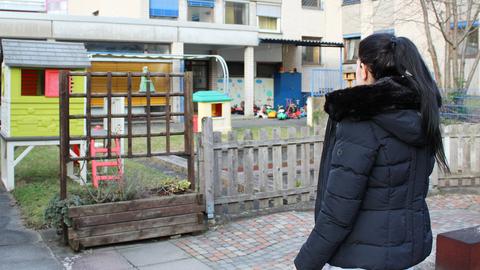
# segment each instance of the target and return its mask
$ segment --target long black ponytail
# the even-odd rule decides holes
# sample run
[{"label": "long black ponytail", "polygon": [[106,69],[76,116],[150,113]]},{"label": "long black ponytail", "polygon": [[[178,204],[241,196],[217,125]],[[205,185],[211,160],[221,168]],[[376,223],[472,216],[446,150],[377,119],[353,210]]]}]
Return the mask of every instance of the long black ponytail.
[{"label": "long black ponytail", "polygon": [[360,42],[359,51],[359,58],[361,62],[367,66],[373,77],[377,80],[384,77],[397,76],[402,76],[408,80],[410,87],[417,91],[421,99],[421,105],[420,112],[422,116],[422,126],[439,166],[448,173],[449,169],[446,159],[440,128],[440,122],[439,109],[442,104],[440,92],[433,78],[414,43],[407,38],[403,37],[397,37],[391,34],[385,33],[381,33],[368,36]]}]

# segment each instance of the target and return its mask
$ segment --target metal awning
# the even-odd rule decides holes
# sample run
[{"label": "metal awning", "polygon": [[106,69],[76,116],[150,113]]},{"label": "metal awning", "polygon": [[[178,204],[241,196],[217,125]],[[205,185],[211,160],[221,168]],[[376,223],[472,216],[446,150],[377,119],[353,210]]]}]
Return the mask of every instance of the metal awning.
[{"label": "metal awning", "polygon": [[138,61],[139,60],[151,61],[174,60],[196,60],[215,59],[220,65],[222,69],[223,74],[223,78],[224,92],[228,94],[229,92],[229,72],[227,64],[225,60],[222,56],[218,55],[211,55],[189,54],[135,54],[137,53],[128,54],[104,52],[90,52],[89,56],[91,61],[104,60],[108,61],[117,60],[123,61],[128,60]]},{"label": "metal awning", "polygon": [[326,42],[319,40],[299,40],[283,39],[263,38],[264,39],[260,39],[260,43],[267,44],[283,44],[299,46],[320,47],[327,47],[342,48],[344,47],[343,43],[337,42]]}]

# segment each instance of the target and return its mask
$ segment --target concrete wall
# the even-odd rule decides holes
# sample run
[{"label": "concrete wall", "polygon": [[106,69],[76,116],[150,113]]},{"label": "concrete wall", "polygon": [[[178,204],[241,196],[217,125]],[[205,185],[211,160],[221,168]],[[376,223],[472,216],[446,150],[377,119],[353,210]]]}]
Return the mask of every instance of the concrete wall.
[{"label": "concrete wall", "polygon": [[362,23],[361,16],[361,5],[355,4],[357,5],[351,5],[343,6],[341,12],[342,16],[342,34],[352,34],[361,33],[361,21]]},{"label": "concrete wall", "polygon": [[2,38],[31,38],[86,41],[88,40],[123,41],[166,43],[179,42],[198,44],[208,44],[254,46],[258,45],[258,32],[256,28],[251,26],[188,22],[182,22],[162,20],[120,18],[76,16],[70,16],[0,12],[0,32]]},{"label": "concrete wall", "polygon": [[[282,62],[282,49],[280,45],[274,44],[263,44],[255,47],[255,62]],[[244,54],[243,56],[244,48],[242,47],[234,47],[230,48],[219,49],[218,52],[227,61],[244,62]]]},{"label": "concrete wall", "polygon": [[[302,8],[301,1],[282,1],[282,17],[281,26],[283,38],[300,40],[304,37],[318,37],[327,42],[342,42],[342,18],[340,15],[342,11],[341,5],[341,1],[324,1],[324,10],[319,10]],[[340,64],[340,54],[339,49],[325,48],[321,48],[322,61],[321,65],[302,65],[302,47],[290,46],[284,46],[283,51],[284,66],[287,71],[295,68],[302,73],[302,91],[309,91],[311,69],[323,67],[332,68],[339,68]]]},{"label": "concrete wall", "polygon": [[116,17],[139,18],[149,18],[149,0],[100,0],[102,1],[94,0],[69,0],[68,5],[68,14],[78,16],[92,16],[92,12],[99,10],[98,16],[107,17]]}]

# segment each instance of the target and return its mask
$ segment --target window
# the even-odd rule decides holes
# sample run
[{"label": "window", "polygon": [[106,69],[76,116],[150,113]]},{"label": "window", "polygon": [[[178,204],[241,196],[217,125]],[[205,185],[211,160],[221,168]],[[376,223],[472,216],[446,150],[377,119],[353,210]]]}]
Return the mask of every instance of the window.
[{"label": "window", "polygon": [[33,12],[46,12],[46,5],[45,0],[40,0],[18,1],[13,1],[1,0],[0,3],[0,10],[12,11]]},{"label": "window", "polygon": [[318,9],[323,10],[323,1],[321,0],[302,0],[302,6],[303,8]]},{"label": "window", "polygon": [[[466,40],[466,50],[465,57],[468,58],[475,58],[477,55],[479,51],[479,31],[478,27],[470,33]],[[462,54],[462,52],[460,49],[460,54]]]},{"label": "window", "polygon": [[360,37],[356,37],[354,38],[346,38],[344,39],[344,43],[345,47],[344,48],[344,55],[345,63],[354,63],[358,58],[358,53],[360,41]]},{"label": "window", "polygon": [[395,30],[392,28],[388,28],[390,29],[379,29],[374,31],[375,34],[383,33],[395,35]]},{"label": "window", "polygon": [[[59,74],[60,70],[50,69],[42,70],[44,69],[21,69],[21,96],[36,96],[55,97],[59,97]],[[73,81],[70,81],[70,87],[74,86],[73,85]]]},{"label": "window", "polygon": [[349,5],[360,4],[361,1],[359,0],[343,0],[342,3],[342,5]]},{"label": "window", "polygon": [[174,18],[178,17],[179,11],[179,5],[178,0],[150,0],[150,10],[149,8],[150,14],[150,18]]},{"label": "window", "polygon": [[279,31],[278,24],[278,18],[268,17],[263,16],[259,16],[258,19],[259,30],[264,30],[277,32]]},{"label": "window", "polygon": [[166,44],[145,43],[113,42],[85,42],[85,46],[87,51],[94,52],[102,52],[125,53],[142,53],[165,54],[170,54],[170,45]]},{"label": "window", "polygon": [[43,96],[45,93],[45,70],[35,69],[21,69],[21,96]]},{"label": "window", "polygon": [[213,22],[214,20],[214,12],[215,0],[188,0],[188,20],[190,21],[203,22]]},{"label": "window", "polygon": [[68,1],[66,0],[47,0],[47,13],[50,14],[58,14],[67,15],[68,13]]},{"label": "window", "polygon": [[276,73],[279,71],[281,64],[282,63],[263,63],[257,62],[256,75],[257,77],[264,78],[273,78],[275,73]]},{"label": "window", "polygon": [[248,3],[238,2],[226,2],[225,5],[225,23],[228,24],[234,24],[247,25],[248,23]]},{"label": "window", "polygon": [[[321,63],[321,48],[317,47],[303,46],[302,53],[302,63],[306,65],[320,65]],[[321,38],[317,38],[313,37],[305,38],[304,36],[303,40],[321,40]]]},{"label": "window", "polygon": [[271,32],[279,32],[280,30],[279,23],[279,19],[281,16],[281,6],[279,5],[263,4],[257,4],[257,9],[258,23],[259,29],[264,31]]},{"label": "window", "polygon": [[214,103],[216,104],[212,104],[212,109],[211,107],[212,113],[212,117],[222,117],[222,104],[220,103]]},{"label": "window", "polygon": [[227,62],[227,66],[231,77],[243,77],[244,75],[244,63],[242,62]]},{"label": "window", "polygon": [[201,7],[196,7],[190,6],[188,9],[188,19],[189,21],[202,22],[213,22],[213,17],[214,19],[213,12],[213,8]]}]

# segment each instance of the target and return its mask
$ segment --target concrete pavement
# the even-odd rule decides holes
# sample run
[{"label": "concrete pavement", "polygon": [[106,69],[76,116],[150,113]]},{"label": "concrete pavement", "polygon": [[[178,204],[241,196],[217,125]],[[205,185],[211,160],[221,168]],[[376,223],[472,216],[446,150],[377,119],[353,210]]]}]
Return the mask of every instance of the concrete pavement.
[{"label": "concrete pavement", "polygon": [[25,228],[22,223],[20,215],[17,208],[16,208],[10,194],[6,192],[0,183],[0,270],[47,270],[64,269],[55,258],[48,247],[37,232]]},{"label": "concrete pavement", "polygon": [[[154,241],[148,241],[87,250],[77,255],[66,249],[65,256],[61,259],[67,268],[76,270],[142,269],[174,270],[193,269],[294,269],[292,262],[298,251],[313,227],[313,211],[301,212],[290,211],[240,220],[224,225],[212,228],[204,234],[195,236],[184,236],[179,238]],[[435,236],[439,233],[473,226],[480,225],[480,195],[438,195],[427,198],[431,212],[432,228]],[[434,269],[435,247],[433,253],[421,264],[414,269],[418,270],[427,270]]]},{"label": "concrete pavement", "polygon": [[[142,269],[172,270],[244,269],[293,269],[292,261],[313,227],[313,211],[297,212],[293,211],[273,214],[240,220],[212,228],[206,233],[199,235],[130,243],[84,250],[79,253],[74,253],[67,247],[59,244],[58,237],[53,230],[42,231],[42,238],[37,232],[26,229],[22,224],[20,216],[10,195],[5,190],[0,190],[0,270],[54,270],[58,269],[79,270],[119,270]],[[480,225],[480,195],[448,194],[432,196],[427,199],[430,210],[434,236],[442,232]],[[434,269],[435,245],[432,252],[425,262],[414,268],[418,270],[427,270]]]}]

